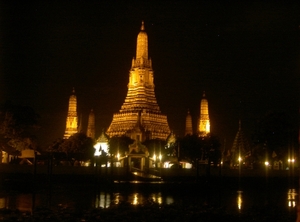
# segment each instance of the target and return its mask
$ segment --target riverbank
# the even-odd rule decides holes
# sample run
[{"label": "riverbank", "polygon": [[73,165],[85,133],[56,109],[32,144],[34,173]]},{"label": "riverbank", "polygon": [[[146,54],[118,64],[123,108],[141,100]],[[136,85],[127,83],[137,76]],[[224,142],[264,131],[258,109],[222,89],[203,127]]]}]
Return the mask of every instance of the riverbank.
[{"label": "riverbank", "polygon": [[[0,164],[0,175],[6,175],[6,176],[18,174],[18,175],[55,176],[67,175],[74,176],[106,178],[111,178],[114,180],[122,180],[126,178],[132,179],[133,175],[127,168],[121,167],[100,167],[64,166],[55,166],[51,167],[44,165],[37,165],[36,168],[32,165],[4,164]],[[191,179],[196,179],[202,177],[238,177],[247,178],[257,177],[266,178],[264,177],[273,178],[281,178],[298,177],[299,173],[297,169],[291,170],[283,170],[261,169],[224,169],[217,167],[216,168],[212,167],[208,169],[204,166],[198,169],[181,169],[159,168],[156,169],[150,168],[147,173],[166,180]]]}]

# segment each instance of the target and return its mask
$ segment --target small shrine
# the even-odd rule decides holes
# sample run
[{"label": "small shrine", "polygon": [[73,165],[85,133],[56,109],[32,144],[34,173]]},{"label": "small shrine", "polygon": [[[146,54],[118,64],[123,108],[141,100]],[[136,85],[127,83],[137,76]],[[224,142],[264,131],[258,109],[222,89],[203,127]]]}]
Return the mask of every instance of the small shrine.
[{"label": "small shrine", "polygon": [[149,153],[148,148],[144,145],[138,140],[135,140],[135,142],[129,146],[128,160],[129,170],[132,171],[136,170],[139,171],[147,171],[145,170],[149,168]]}]

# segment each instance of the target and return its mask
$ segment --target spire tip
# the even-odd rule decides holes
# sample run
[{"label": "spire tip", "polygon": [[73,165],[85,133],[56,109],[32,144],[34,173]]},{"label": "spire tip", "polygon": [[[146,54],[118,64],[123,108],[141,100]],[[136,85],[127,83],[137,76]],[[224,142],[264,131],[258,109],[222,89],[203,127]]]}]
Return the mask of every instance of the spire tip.
[{"label": "spire tip", "polygon": [[145,30],[144,25],[144,21],[142,21],[141,30],[144,31]]}]

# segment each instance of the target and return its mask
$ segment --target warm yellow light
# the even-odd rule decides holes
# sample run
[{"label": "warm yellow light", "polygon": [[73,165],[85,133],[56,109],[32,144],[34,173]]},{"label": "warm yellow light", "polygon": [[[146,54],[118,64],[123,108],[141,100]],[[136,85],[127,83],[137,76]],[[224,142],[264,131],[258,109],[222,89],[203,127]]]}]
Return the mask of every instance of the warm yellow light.
[{"label": "warm yellow light", "polygon": [[159,156],[159,160],[161,161],[162,157],[161,153]]},{"label": "warm yellow light", "polygon": [[288,201],[288,207],[294,207],[292,208],[296,207],[296,196],[297,194],[295,189],[289,189],[288,192],[288,199],[287,197]]},{"label": "warm yellow light", "polygon": [[295,161],[295,159],[288,159],[288,162],[294,163]]},{"label": "warm yellow light", "polygon": [[242,192],[240,191],[238,192],[237,203],[238,209],[241,210],[242,208],[242,201],[243,203],[242,198]]},{"label": "warm yellow light", "polygon": [[156,160],[156,155],[154,153],[153,158],[155,162]]},{"label": "warm yellow light", "polygon": [[240,163],[242,160],[242,159],[239,155],[238,160]]},{"label": "warm yellow light", "polygon": [[269,166],[269,162],[267,161],[265,161],[265,165],[268,166]]},{"label": "warm yellow light", "polygon": [[210,131],[210,124],[209,121],[206,125],[205,129],[206,128],[205,132],[206,130],[206,133],[209,133]]},{"label": "warm yellow light", "polygon": [[138,200],[138,194],[136,193],[135,192],[132,203],[133,205],[137,205],[139,203]]},{"label": "warm yellow light", "polygon": [[119,160],[120,156],[119,152],[117,155],[117,159]]}]

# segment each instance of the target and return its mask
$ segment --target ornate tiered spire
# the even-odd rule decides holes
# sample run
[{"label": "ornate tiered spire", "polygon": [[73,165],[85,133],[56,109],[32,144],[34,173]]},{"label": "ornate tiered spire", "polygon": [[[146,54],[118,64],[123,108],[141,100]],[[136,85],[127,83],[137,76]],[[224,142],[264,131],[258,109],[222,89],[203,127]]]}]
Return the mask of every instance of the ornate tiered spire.
[{"label": "ornate tiered spire", "polygon": [[244,161],[243,162],[245,161],[245,157],[250,151],[250,145],[244,134],[243,130],[242,132],[241,120],[239,120],[239,128],[234,140],[232,147],[230,151],[231,157],[231,165],[233,165],[239,161],[239,157],[240,158]]},{"label": "ornate tiered spire", "polygon": [[139,138],[143,141],[147,138],[152,139],[158,138],[159,139],[166,139],[170,132],[166,116],[161,114],[161,112],[156,100],[154,90],[154,77],[152,67],[152,63],[150,59],[148,59],[148,37],[145,31],[144,22],[142,22],[141,29],[137,37],[136,58],[133,58],[132,62],[132,66],[129,73],[129,80],[127,96],[118,114],[114,114],[112,122],[106,133],[110,136],[117,136],[128,135],[133,139],[137,139],[135,134],[136,130],[136,123],[140,121],[142,133],[143,131],[143,138]]},{"label": "ornate tiered spire", "polygon": [[69,99],[68,116],[67,114],[66,124],[66,128],[64,136],[64,139],[67,139],[72,135],[78,132],[78,124],[77,107],[77,99],[75,93],[75,89],[73,88],[72,94]]},{"label": "ornate tiered spire", "polygon": [[205,90],[203,93],[203,97],[201,101],[200,108],[200,118],[198,130],[199,134],[199,136],[208,136],[206,135],[210,133],[210,121],[209,117],[208,102],[205,96]]},{"label": "ornate tiered spire", "polygon": [[95,116],[93,110],[93,108],[90,112],[88,120],[87,132],[87,136],[93,139],[95,139]]},{"label": "ornate tiered spire", "polygon": [[142,24],[140,32],[137,37],[137,42],[136,55],[136,59],[141,59],[148,60],[148,38],[147,33],[143,30],[145,30],[144,26],[144,22],[142,20]]}]

